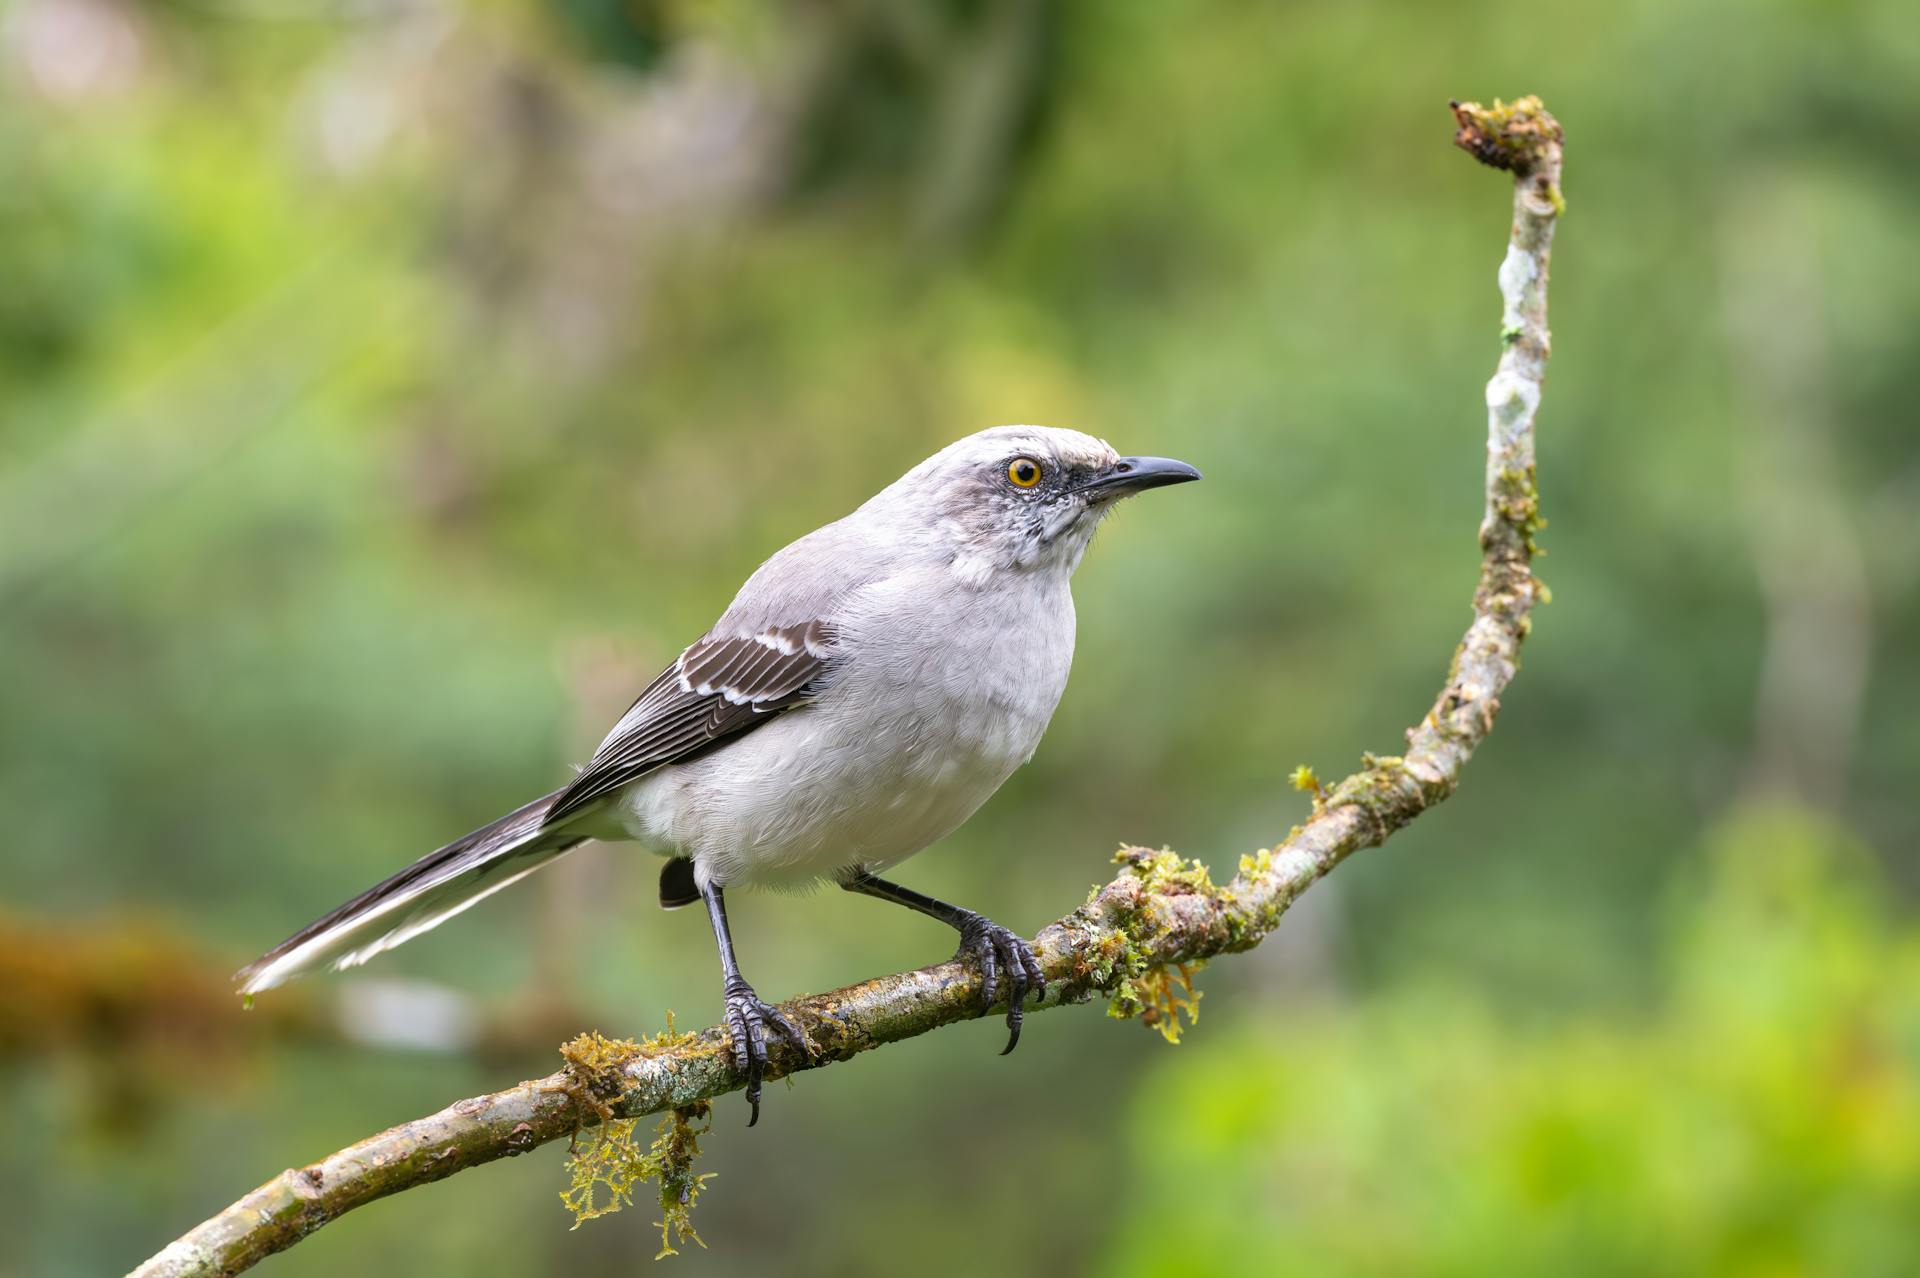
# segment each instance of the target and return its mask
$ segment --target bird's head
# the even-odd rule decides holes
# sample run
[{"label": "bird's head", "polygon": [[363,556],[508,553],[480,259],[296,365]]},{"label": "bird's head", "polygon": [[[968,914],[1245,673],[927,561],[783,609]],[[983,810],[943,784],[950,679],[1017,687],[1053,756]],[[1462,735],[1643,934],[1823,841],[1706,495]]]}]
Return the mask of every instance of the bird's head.
[{"label": "bird's head", "polygon": [[1186,463],[1158,457],[1122,456],[1103,440],[1069,429],[1022,425],[991,428],[961,439],[915,467],[874,500],[896,510],[915,512],[934,546],[951,552],[956,570],[964,577],[984,580],[1001,571],[1051,568],[1069,573],[1076,567],[1101,519],[1122,499],[1147,489],[1200,479],[1200,472]]}]

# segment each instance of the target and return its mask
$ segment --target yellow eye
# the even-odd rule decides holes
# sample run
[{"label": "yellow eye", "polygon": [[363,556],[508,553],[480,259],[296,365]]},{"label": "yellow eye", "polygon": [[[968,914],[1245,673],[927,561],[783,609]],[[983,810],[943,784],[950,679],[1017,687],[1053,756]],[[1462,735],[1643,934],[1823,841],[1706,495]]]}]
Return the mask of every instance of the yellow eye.
[{"label": "yellow eye", "polygon": [[1041,464],[1032,458],[1023,456],[1013,459],[1009,464],[1007,472],[1009,481],[1016,486],[1024,489],[1034,487],[1041,479],[1043,472]]}]

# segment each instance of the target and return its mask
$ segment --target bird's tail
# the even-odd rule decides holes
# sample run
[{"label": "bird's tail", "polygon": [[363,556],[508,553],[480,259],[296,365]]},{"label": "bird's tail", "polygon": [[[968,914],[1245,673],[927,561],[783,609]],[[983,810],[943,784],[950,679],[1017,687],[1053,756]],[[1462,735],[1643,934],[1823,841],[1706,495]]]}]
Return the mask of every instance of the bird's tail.
[{"label": "bird's tail", "polygon": [[325,965],[336,971],[355,966],[432,928],[537,869],[586,839],[584,835],[542,824],[557,790],[430,854],[305,927],[236,974],[240,992],[246,996],[279,985],[297,975]]}]

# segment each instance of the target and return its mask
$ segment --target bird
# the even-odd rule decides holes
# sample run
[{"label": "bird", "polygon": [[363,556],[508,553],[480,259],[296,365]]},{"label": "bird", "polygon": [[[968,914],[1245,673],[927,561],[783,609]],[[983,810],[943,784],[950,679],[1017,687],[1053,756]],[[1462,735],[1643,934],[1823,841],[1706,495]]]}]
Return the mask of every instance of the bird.
[{"label": "bird", "polygon": [[739,969],[724,894],[731,887],[795,889],[828,884],[915,910],[957,930],[958,957],[980,971],[980,1015],[989,1014],[1005,984],[1009,1053],[1018,1044],[1027,997],[1045,998],[1045,977],[1029,942],[985,916],[893,883],[880,874],[958,829],[1035,753],[1067,684],[1077,629],[1070,581],[1100,523],[1124,497],[1202,478],[1194,466],[1164,457],[1120,455],[1104,441],[1074,429],[1023,425],[987,428],[942,448],[853,511],[778,550],[749,577],[717,622],[646,686],[569,783],[442,847],[305,926],[235,975],[247,999],[314,968],[349,969],[426,932],[591,839],[636,842],[665,858],[658,884],[663,908],[703,903],[719,953],[729,1049],[757,1124],[770,1035],[779,1035],[810,1061],[812,1046],[789,1015],[761,999]]}]

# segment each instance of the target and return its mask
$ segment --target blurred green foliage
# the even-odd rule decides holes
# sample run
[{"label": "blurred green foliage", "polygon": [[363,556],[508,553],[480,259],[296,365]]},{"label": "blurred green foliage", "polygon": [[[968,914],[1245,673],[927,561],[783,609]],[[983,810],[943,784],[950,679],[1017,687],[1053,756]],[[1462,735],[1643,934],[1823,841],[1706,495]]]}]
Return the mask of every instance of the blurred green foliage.
[{"label": "blurred green foliage", "polygon": [[[1178,1047],[1092,1014],[1048,1014],[1004,1062],[988,1025],[941,1033],[775,1090],[755,1132],[725,1103],[705,1144],[701,1271],[1067,1272],[1229,1268],[1883,1273],[1914,1255],[1912,939],[1920,759],[1920,29],[1904,0],[1685,0],[1664,4],[897,3],[0,0],[0,904],[47,924],[139,914],[235,964],[421,852],[550,786],[767,552],[850,507],[951,437],[1004,420],[1061,423],[1199,464],[1209,481],[1121,516],[1080,573],[1076,678],[1040,756],[908,880],[1030,930],[1079,899],[1118,841],[1170,845],[1224,868],[1298,819],[1286,773],[1388,748],[1428,702],[1467,614],[1506,186],[1449,149],[1446,99],[1539,92],[1568,128],[1568,218],[1555,256],[1553,364],[1539,440],[1552,588],[1499,728],[1455,801],[1316,889],[1267,947],[1206,971],[1207,1017]],[[100,1063],[67,1046],[14,1060],[0,1194],[31,1227],[0,1232],[0,1273],[115,1273],[274,1171],[461,1096],[554,1067],[543,1046],[501,1060],[289,1040],[260,1040],[147,1080],[142,1125],[87,1124]],[[702,921],[653,910],[650,858],[594,849],[382,961],[371,975],[428,978],[506,1010],[569,1007],[615,1035],[712,1020],[719,987]],[[566,1233],[554,1150],[360,1212],[273,1263],[274,1271],[630,1272],[658,1247],[642,1211]],[[941,930],[837,895],[735,903],[746,969],[773,997],[943,955]],[[325,979],[285,996],[327,1005],[348,983]]]},{"label": "blurred green foliage", "polygon": [[1340,1007],[1302,1006],[1265,1024],[1251,1018],[1153,1071],[1135,1096],[1131,1166],[1138,1169],[1104,1258],[1117,1274],[1296,1272],[1415,1275],[1510,1274],[1904,1274],[1912,1269],[1920,1188],[1920,937],[1889,920],[1880,879],[1861,849],[1836,828],[1789,809],[1739,811],[1711,833],[1704,865],[1673,893],[1671,934],[1657,952],[1662,993],[1632,1015],[1544,1032],[1517,1027],[1486,995],[1444,974],[1403,984],[1358,1016]]}]

